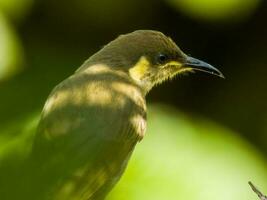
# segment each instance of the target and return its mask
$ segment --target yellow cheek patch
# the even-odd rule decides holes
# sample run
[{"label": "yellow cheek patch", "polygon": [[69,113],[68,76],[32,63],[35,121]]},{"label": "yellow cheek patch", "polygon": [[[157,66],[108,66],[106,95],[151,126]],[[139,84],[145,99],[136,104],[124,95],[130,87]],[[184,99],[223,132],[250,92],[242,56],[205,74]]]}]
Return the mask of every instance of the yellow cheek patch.
[{"label": "yellow cheek patch", "polygon": [[151,65],[150,63],[145,56],[142,56],[139,60],[129,71],[130,76],[135,80],[140,81],[141,81],[144,76],[149,69]]}]

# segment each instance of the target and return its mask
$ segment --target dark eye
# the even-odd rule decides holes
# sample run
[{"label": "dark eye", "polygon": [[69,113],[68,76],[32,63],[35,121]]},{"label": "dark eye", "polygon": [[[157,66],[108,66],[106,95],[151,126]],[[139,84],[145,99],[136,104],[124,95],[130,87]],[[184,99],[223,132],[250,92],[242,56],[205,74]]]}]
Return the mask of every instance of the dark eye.
[{"label": "dark eye", "polygon": [[159,55],[158,53],[157,60],[159,63],[163,63],[167,61],[168,60],[168,56],[166,54],[160,53]]}]

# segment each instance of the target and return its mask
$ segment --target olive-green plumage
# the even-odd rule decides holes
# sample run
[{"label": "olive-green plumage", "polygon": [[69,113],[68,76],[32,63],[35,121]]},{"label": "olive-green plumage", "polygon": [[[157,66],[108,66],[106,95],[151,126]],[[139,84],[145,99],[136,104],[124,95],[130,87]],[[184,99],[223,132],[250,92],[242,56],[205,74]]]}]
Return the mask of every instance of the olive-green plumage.
[{"label": "olive-green plumage", "polygon": [[[170,38],[157,31],[140,30],[119,37],[105,46],[98,52],[89,58],[75,73],[55,87],[45,104],[34,143],[31,157],[28,162],[31,166],[31,177],[26,181],[23,191],[28,200],[100,200],[104,198],[120,178],[136,145],[145,135],[146,123],[146,110],[145,95],[155,85],[175,75],[186,71],[199,70],[222,76],[220,72],[205,62],[186,56]],[[34,190],[29,186],[34,184]]]}]

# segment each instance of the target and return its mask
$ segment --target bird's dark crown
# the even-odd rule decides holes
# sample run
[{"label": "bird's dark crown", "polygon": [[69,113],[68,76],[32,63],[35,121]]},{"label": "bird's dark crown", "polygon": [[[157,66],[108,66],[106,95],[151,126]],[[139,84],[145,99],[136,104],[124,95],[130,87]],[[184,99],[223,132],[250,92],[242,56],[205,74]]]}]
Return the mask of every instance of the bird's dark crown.
[{"label": "bird's dark crown", "polygon": [[177,45],[170,38],[166,36],[162,33],[158,31],[148,30],[138,30],[128,34],[121,35],[117,38],[106,45],[89,59],[88,62],[94,64],[101,62],[109,66],[123,68],[128,69],[135,65],[138,60],[143,56],[144,56],[150,61],[152,65],[163,64],[159,62],[167,62],[170,60],[175,60],[180,57],[182,59],[184,55]]}]

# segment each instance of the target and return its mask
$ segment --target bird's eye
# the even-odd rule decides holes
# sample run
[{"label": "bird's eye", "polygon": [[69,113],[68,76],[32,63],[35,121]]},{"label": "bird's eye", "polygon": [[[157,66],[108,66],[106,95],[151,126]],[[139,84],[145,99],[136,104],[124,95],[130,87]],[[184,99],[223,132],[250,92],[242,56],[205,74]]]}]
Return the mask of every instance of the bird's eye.
[{"label": "bird's eye", "polygon": [[166,54],[160,53],[159,55],[158,53],[157,59],[159,63],[163,63],[167,61],[168,60],[168,56]]}]

